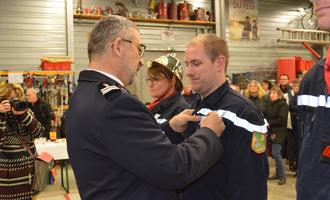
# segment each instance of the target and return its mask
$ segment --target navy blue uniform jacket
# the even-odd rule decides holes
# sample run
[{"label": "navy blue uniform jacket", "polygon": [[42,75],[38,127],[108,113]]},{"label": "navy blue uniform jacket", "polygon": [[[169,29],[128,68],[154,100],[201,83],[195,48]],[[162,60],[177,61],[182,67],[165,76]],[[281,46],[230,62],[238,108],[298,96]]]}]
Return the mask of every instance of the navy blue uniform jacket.
[{"label": "navy blue uniform jacket", "polygon": [[200,176],[216,162],[221,155],[222,146],[215,134],[209,128],[204,128],[197,132],[196,136],[179,145],[172,144],[161,129],[151,113],[144,104],[127,92],[115,89],[103,95],[98,87],[103,82],[119,86],[114,80],[96,71],[87,70],[80,73],[77,88],[70,101],[66,124],[69,157],[77,182],[80,195],[83,200],[147,200],[151,199],[164,200],[175,199],[175,189],[183,187]]},{"label": "navy blue uniform jacket", "polygon": [[330,158],[326,159],[322,154],[326,147],[330,148],[330,96],[327,95],[324,77],[324,60],[321,60],[312,67],[304,77],[301,83],[298,95],[298,108],[299,120],[301,120],[302,134],[303,140],[299,158],[298,175],[296,187],[297,189],[297,200],[330,200]]},{"label": "navy blue uniform jacket", "polygon": [[[161,124],[167,121],[168,121],[174,116],[178,114],[184,110],[190,107],[190,104],[186,102],[186,101],[183,97],[180,92],[177,92],[177,94],[161,101],[155,106],[151,109],[150,110],[153,114],[159,124]],[[183,134],[175,133],[168,133],[167,135],[173,144],[177,144],[181,143],[184,139],[182,135]]]},{"label": "navy blue uniform jacket", "polygon": [[[202,100],[197,101],[192,105],[197,111],[204,107],[214,111],[220,109],[222,113],[226,113],[227,117],[223,116],[226,127],[225,131],[220,138],[224,147],[224,155],[215,166],[199,179],[182,191],[181,198],[185,200],[199,200],[203,199],[208,200],[267,200],[267,179],[269,172],[267,156],[265,152],[258,154],[252,150],[251,146],[253,133],[246,129],[252,129],[257,131],[257,127],[262,128],[266,133],[267,129],[267,124],[264,118],[252,102],[232,90],[226,81],[223,85],[207,97]],[[198,124],[196,123],[190,123],[185,134],[190,137],[193,136]]]}]

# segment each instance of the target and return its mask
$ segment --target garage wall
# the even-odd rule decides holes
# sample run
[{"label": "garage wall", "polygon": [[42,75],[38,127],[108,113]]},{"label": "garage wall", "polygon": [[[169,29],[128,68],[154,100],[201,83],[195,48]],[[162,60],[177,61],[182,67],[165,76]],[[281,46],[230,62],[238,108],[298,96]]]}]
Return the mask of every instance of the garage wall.
[{"label": "garage wall", "polygon": [[20,71],[27,70],[39,70],[40,58],[47,55],[54,56],[62,56],[67,55],[66,24],[66,11],[65,0],[0,0],[0,70]]},{"label": "garage wall", "polygon": [[[77,1],[53,0],[4,0],[0,2],[0,70],[39,70],[40,57],[47,55],[59,56],[70,55],[70,47],[75,58],[75,69],[77,72],[88,67],[88,61],[86,51],[88,35],[96,21],[92,20],[82,23],[74,21],[73,30],[67,32],[66,16],[67,2],[71,3],[70,7],[76,8]],[[297,9],[309,3],[304,0],[259,0],[259,14],[260,42],[244,42],[228,41],[231,55],[228,72],[230,74],[265,69],[274,70],[276,60],[280,57],[296,56],[310,57],[310,53],[300,45],[296,45],[284,43],[277,43],[276,41],[280,36],[280,32],[275,30],[278,27],[285,27],[296,23],[300,15]],[[142,37],[147,44],[149,49],[146,55],[146,60],[150,60],[168,52],[168,49],[174,49],[181,60],[183,56],[184,43],[199,33],[213,31],[202,27],[196,29],[188,26],[174,28],[175,41],[161,41],[159,32],[163,29],[169,29],[169,26],[161,27],[152,27],[149,25],[141,24],[141,29]],[[148,100],[149,96],[145,86],[145,72],[142,70],[134,87],[137,95],[143,100]],[[133,12],[147,12],[147,6],[149,1],[135,0],[123,0],[122,2]],[[115,11],[119,8],[114,5],[114,1],[103,0],[83,1],[83,8],[95,5],[112,6]],[[214,0],[192,0],[191,2],[197,7],[204,7],[208,9],[212,8]],[[67,40],[70,33],[74,36],[72,45]],[[227,25],[226,30],[226,36],[229,40],[229,28]],[[228,12],[225,15],[228,22]],[[187,82],[186,77],[183,82]],[[71,19],[70,15],[67,19]]]},{"label": "garage wall", "polygon": [[[298,8],[302,8],[308,4],[308,1],[296,0],[259,0],[259,18],[260,40],[255,42],[251,41],[247,42],[243,41],[229,41],[229,27],[226,28],[226,36],[228,40],[230,54],[230,58],[228,70],[228,74],[246,72],[250,72],[262,69],[269,70],[275,70],[276,66],[276,60],[281,57],[299,56],[309,58],[311,58],[310,53],[301,45],[282,43],[275,41],[281,37],[281,32],[276,30],[277,27],[282,27],[301,28],[299,20],[302,15],[298,12]],[[227,12],[225,16],[229,16]]]},{"label": "garage wall", "polygon": [[[299,19],[301,15],[298,11],[298,8],[306,6],[307,2],[302,0],[259,0],[259,19],[260,41],[255,42],[229,41],[229,26],[226,27],[226,37],[228,42],[230,53],[230,60],[228,70],[229,75],[235,73],[250,72],[258,70],[267,70],[271,71],[276,70],[276,60],[281,57],[300,56],[310,58],[310,53],[300,45],[281,43],[276,41],[280,36],[280,32],[275,30],[278,27],[286,27],[290,25],[293,28],[299,28]],[[144,42],[148,45],[148,50],[145,56],[145,60],[147,61],[166,53],[169,48],[175,49],[179,59],[183,59],[183,54],[184,44],[198,33],[198,29],[188,29],[182,28],[173,29],[176,41],[164,41],[160,40],[160,31],[165,27],[158,27],[151,25],[140,24],[140,29]],[[88,64],[86,49],[88,35],[95,21],[92,20],[87,23],[85,19],[83,23],[74,22],[74,36],[75,40],[74,45],[76,60],[76,70],[79,71],[86,68]],[[134,90],[139,97],[144,101],[150,101],[150,99],[144,79],[146,69],[142,69],[138,76]],[[131,2],[127,1],[123,1],[128,8],[133,12],[139,7],[139,12],[146,13],[146,9],[149,1],[144,1],[138,0],[138,7]],[[202,1],[190,1],[197,7],[207,7],[211,8],[213,1],[206,0]],[[114,8],[117,8],[108,1],[90,1],[88,6],[105,3],[105,5],[109,5]],[[226,5],[226,21],[228,21],[228,3]],[[188,83],[187,77],[184,77],[184,83]]]}]

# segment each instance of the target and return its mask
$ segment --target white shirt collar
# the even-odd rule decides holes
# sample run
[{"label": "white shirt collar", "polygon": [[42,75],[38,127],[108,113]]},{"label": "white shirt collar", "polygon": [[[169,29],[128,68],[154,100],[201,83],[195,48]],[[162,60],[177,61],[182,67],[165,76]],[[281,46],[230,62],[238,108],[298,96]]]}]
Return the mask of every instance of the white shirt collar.
[{"label": "white shirt collar", "polygon": [[105,75],[106,76],[114,80],[120,84],[120,85],[124,86],[124,85],[120,79],[113,75],[109,73],[102,71],[94,69],[89,68],[89,69],[86,70],[90,70],[98,72]]}]

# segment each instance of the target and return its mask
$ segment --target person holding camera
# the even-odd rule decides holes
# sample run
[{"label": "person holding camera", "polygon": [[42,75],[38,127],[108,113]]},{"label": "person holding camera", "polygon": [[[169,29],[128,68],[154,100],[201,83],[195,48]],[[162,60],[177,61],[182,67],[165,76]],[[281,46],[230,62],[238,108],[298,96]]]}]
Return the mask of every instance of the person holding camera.
[{"label": "person holding camera", "polygon": [[0,88],[0,114],[0,199],[11,200],[18,199],[27,200],[32,198],[32,191],[31,187],[34,174],[34,158],[29,153],[26,148],[29,148],[33,155],[35,152],[34,139],[40,137],[45,129],[43,127],[35,118],[31,110],[28,109],[28,104],[24,99],[24,92],[20,85],[14,84],[8,84]]}]

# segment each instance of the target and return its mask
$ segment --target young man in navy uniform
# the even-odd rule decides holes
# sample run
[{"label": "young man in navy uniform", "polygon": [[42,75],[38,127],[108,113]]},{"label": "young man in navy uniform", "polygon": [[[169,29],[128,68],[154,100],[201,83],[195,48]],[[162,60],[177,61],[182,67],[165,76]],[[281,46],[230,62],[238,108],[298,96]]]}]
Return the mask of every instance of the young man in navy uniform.
[{"label": "young man in navy uniform", "polygon": [[[197,36],[187,44],[184,56],[184,61],[186,65],[186,73],[189,79],[192,90],[200,95],[200,99],[193,103],[192,108],[196,109],[196,114],[204,115],[212,111],[217,111],[219,115],[223,117],[226,128],[220,140],[224,146],[224,155],[215,166],[210,169],[207,173],[179,193],[182,200],[198,200],[202,199],[213,200],[267,200],[267,194],[268,159],[266,153],[266,135],[268,123],[254,105],[254,104],[230,88],[229,84],[226,80],[226,68],[228,64],[229,54],[227,45],[225,41],[213,34],[203,34]],[[190,122],[184,134],[189,138],[193,137],[199,128],[198,122]]]},{"label": "young man in navy uniform", "polygon": [[[298,95],[298,112],[301,123],[303,140],[299,157],[298,174],[296,187],[297,193],[297,200],[330,200],[330,95],[330,50],[328,47],[326,58],[321,60],[314,65],[303,78],[300,87]],[[316,15],[318,27],[322,30],[326,31],[330,31],[330,0],[313,0],[314,10]]]},{"label": "young man in navy uniform", "polygon": [[[195,136],[178,145],[171,144],[170,140],[165,135],[150,111],[146,108],[144,104],[130,94],[124,87],[133,82],[137,72],[142,64],[145,47],[141,42],[140,35],[135,24],[127,19],[119,16],[110,16],[99,21],[91,33],[88,48],[88,53],[90,61],[90,69],[82,71],[79,76],[77,88],[71,99],[67,116],[66,127],[69,156],[77,182],[80,195],[83,200],[95,200],[99,199],[114,200],[147,200],[151,199],[164,200],[176,199],[175,189],[182,188],[203,174],[218,161],[222,153],[222,145],[218,138],[224,130],[224,125],[220,117],[214,112],[201,121],[201,129],[196,132]],[[165,123],[178,132],[185,130],[188,120],[200,121],[200,117],[192,116],[192,110],[187,110]]]}]

